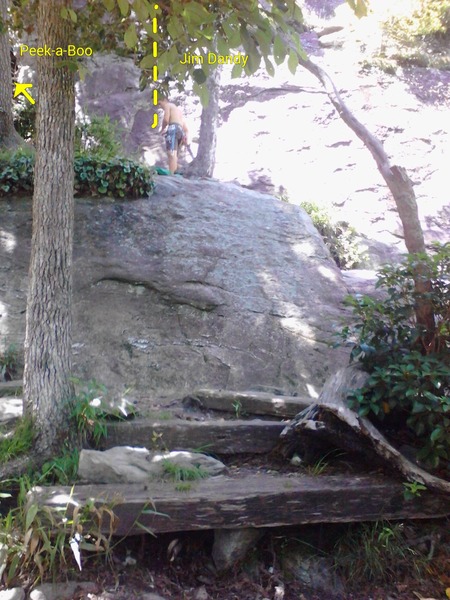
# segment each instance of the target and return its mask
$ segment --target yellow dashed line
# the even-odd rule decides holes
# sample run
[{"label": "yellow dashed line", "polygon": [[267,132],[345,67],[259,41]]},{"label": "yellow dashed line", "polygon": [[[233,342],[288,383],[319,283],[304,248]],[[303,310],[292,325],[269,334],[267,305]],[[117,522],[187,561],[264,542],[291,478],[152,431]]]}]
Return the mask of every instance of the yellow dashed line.
[{"label": "yellow dashed line", "polygon": [[[158,69],[157,65],[153,65],[153,82],[156,83],[158,79]],[[153,93],[153,103],[156,108],[158,101],[158,90],[154,88]],[[158,125],[158,115],[156,110],[153,117],[152,129],[156,128]],[[158,45],[155,40],[153,43],[153,57],[157,59],[158,53]],[[154,17],[152,23],[153,21],[153,33],[157,34],[158,28],[158,24],[157,17]],[[154,6],[155,10],[159,10],[159,5],[155,4]]]}]

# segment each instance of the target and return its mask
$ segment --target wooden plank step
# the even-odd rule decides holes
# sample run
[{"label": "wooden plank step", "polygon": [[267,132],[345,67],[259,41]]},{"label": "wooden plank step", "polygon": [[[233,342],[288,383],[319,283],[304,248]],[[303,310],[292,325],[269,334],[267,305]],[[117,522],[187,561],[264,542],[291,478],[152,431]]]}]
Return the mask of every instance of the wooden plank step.
[{"label": "wooden plank step", "polygon": [[226,390],[200,389],[184,399],[183,402],[186,406],[191,403],[195,406],[197,402],[200,407],[208,409],[243,415],[247,414],[254,415],[266,415],[289,419],[294,417],[300,412],[311,405],[314,401],[314,399],[307,397],[286,396],[276,395],[265,392],[259,392],[249,391],[239,392]]},{"label": "wooden plank step", "polygon": [[[99,505],[106,503],[111,506],[118,519],[115,532],[118,536],[145,534],[140,524],[156,533],[225,528],[272,527],[313,523],[349,522],[388,519],[411,519],[434,518],[450,515],[450,498],[425,492],[410,500],[405,500],[403,483],[381,476],[354,476],[344,475],[326,476],[286,475],[249,472],[238,477],[222,476],[191,482],[190,488],[180,491],[174,482],[149,481],[148,485],[136,484],[80,485],[74,488],[68,487],[38,488],[33,492],[34,501],[64,510],[67,505],[83,504],[92,499]],[[107,519],[102,525],[103,532],[110,531]]]},{"label": "wooden plank step", "polygon": [[151,450],[155,445],[173,450],[200,450],[223,455],[246,453],[261,454],[270,452],[279,442],[279,436],[286,424],[277,421],[249,420],[195,421],[184,421],[179,419],[158,421],[147,419],[136,419],[131,421],[107,423],[107,436],[101,443],[102,449],[125,445],[146,447]]},{"label": "wooden plank step", "polygon": [[0,382],[0,397],[7,396],[14,396],[22,394],[23,384],[22,380],[13,380],[11,381],[4,381]]}]

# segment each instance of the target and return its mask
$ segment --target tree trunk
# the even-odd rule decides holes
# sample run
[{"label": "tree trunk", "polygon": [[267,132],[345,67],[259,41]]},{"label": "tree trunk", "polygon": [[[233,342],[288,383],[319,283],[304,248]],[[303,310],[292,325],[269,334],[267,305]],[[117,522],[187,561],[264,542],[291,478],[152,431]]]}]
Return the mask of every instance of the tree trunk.
[{"label": "tree trunk", "polygon": [[[392,193],[403,227],[405,244],[409,254],[426,253],[426,248],[423,233],[418,214],[418,209],[412,182],[403,167],[392,165],[380,141],[368,131],[366,127],[358,121],[345,104],[331,79],[327,73],[309,59],[300,59],[299,63],[319,80],[323,86],[331,102],[342,119],[361,140],[371,153],[384,180]],[[417,268],[415,280],[415,290],[419,294],[416,307],[416,316],[418,325],[425,331],[422,340],[427,351],[432,350],[433,333],[435,328],[434,312],[431,303],[425,299],[424,295],[431,291],[431,284],[425,266],[419,262]]]},{"label": "tree trunk", "polygon": [[[60,448],[68,433],[67,428],[73,394],[71,382],[71,325],[72,257],[74,213],[73,187],[74,129],[74,72],[56,56],[37,58],[39,90],[34,194],[33,199],[33,229],[26,322],[24,386],[24,411],[34,422],[36,434],[35,452],[45,457]],[[70,0],[46,0],[38,3],[38,38],[40,46],[59,47],[66,48],[71,41],[71,21],[61,17],[61,8],[70,6]]]},{"label": "tree trunk", "polygon": [[202,108],[200,131],[199,134],[199,145],[197,155],[186,171],[186,175],[190,177],[212,177],[215,166],[218,115],[219,111],[219,97],[221,73],[221,67],[217,67],[210,70],[208,77],[207,86],[209,93],[209,101],[208,106]]},{"label": "tree trunk", "polygon": [[15,130],[13,121],[12,104],[13,91],[11,69],[11,61],[9,37],[7,26],[8,14],[8,4],[7,0],[0,0],[0,148],[12,150],[22,145],[24,141]]}]

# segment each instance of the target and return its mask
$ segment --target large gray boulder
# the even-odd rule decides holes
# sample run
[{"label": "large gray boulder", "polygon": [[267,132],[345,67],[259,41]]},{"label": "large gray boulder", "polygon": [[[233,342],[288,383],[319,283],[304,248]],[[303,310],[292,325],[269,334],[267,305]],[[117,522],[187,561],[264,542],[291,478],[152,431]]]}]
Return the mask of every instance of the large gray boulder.
[{"label": "large gray boulder", "polygon": [[[95,379],[120,394],[130,387],[137,399],[183,396],[200,387],[232,389],[282,389],[285,393],[316,396],[328,374],[347,362],[347,353],[328,347],[345,314],[342,303],[347,291],[343,279],[308,216],[298,207],[283,203],[272,197],[231,184],[186,180],[179,177],[158,177],[154,196],[134,201],[77,200],[74,266],[74,370],[82,380]],[[1,232],[12,244],[0,244],[0,342],[23,343],[31,222],[30,201],[0,202]]]},{"label": "large gray boulder", "polygon": [[225,471],[226,467],[222,462],[207,455],[199,453],[186,451],[158,452],[152,452],[142,447],[119,446],[103,451],[82,449],[80,453],[78,472],[79,477],[85,482],[96,483],[130,483],[145,482],[153,478],[162,478],[167,472],[166,466],[169,464],[176,469],[199,469],[199,473],[203,476],[216,476]]}]

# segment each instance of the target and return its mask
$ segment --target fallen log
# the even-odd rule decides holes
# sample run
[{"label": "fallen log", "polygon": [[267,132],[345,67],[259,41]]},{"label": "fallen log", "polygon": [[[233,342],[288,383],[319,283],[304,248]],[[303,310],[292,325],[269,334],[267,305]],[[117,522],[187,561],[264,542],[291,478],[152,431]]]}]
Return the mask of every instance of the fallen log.
[{"label": "fallen log", "polygon": [[295,417],[300,411],[311,405],[315,401],[311,398],[302,398],[294,396],[287,396],[271,394],[266,392],[246,391],[241,392],[226,390],[201,389],[186,397],[182,401],[184,406],[189,407],[190,406],[242,415],[259,415],[274,416],[286,419]]},{"label": "fallen log", "polygon": [[348,392],[362,387],[370,376],[355,365],[337,371],[327,380],[317,402],[303,411],[285,427],[280,437],[282,441],[281,448],[293,448],[297,439],[302,447],[308,444],[308,439],[316,439],[323,440],[345,450],[360,452],[368,455],[370,459],[376,457],[388,466],[400,472],[409,481],[421,483],[431,490],[442,493],[450,494],[450,482],[430,474],[401,454],[367,418],[359,416],[356,412],[349,408],[346,401]]}]

